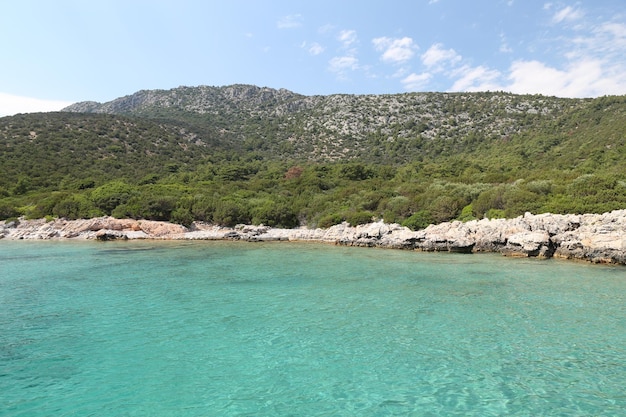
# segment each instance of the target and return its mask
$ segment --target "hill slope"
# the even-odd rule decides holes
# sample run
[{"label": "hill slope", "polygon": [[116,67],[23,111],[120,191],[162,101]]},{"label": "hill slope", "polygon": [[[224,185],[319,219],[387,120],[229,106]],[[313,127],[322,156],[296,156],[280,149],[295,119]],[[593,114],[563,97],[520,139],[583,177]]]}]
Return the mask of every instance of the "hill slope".
[{"label": "hill slope", "polygon": [[295,157],[312,160],[334,160],[364,157],[371,161],[396,163],[405,162],[423,155],[432,155],[448,150],[458,152],[482,142],[506,137],[526,131],[562,115],[589,105],[590,101],[538,96],[522,96],[504,93],[417,93],[386,95],[359,95],[302,96],[286,90],[277,90],[246,85],[236,85],[225,87],[181,87],[170,90],[143,91],[102,104],[90,102],[78,103],[68,107],[65,111],[102,113],[137,116],[153,119],[188,123],[200,132],[208,126],[219,129],[220,139],[229,143],[232,148],[264,152],[271,157]]},{"label": "hill slope", "polygon": [[182,87],[170,90],[143,91],[102,104],[93,102],[77,103],[58,113],[31,114],[0,118],[0,218],[16,216],[42,217],[48,215],[75,218],[106,214],[128,217],[179,221],[185,224],[196,219],[222,224],[260,223],[293,227],[298,224],[330,225],[346,219],[354,224],[378,217],[418,228],[432,222],[488,216],[517,216],[525,211],[565,213],[599,212],[626,207],[626,97],[606,97],[595,99],[568,99],[500,93],[423,93],[354,96],[350,95],[304,96],[288,91],[242,85],[223,87]]}]

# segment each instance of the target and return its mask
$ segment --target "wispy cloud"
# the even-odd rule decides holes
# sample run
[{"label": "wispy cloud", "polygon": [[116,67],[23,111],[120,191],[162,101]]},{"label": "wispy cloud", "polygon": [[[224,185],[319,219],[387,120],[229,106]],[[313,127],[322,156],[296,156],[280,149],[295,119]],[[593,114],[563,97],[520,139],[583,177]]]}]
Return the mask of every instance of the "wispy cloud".
[{"label": "wispy cloud", "polygon": [[348,78],[348,72],[358,70],[360,67],[359,61],[357,57],[357,51],[356,47],[358,43],[358,38],[356,30],[342,30],[337,34],[337,39],[340,44],[340,48],[342,55],[333,57],[329,62],[329,70],[337,75],[338,78],[344,80]]},{"label": "wispy cloud", "polygon": [[395,64],[399,64],[407,62],[413,57],[418,46],[411,38],[408,37],[398,38],[380,37],[372,40],[375,50],[382,53],[381,58],[384,62]]},{"label": "wispy cloud", "polygon": [[[509,78],[511,82],[510,89],[515,92],[529,92],[534,88],[545,94],[573,97],[591,97],[609,94],[626,94],[626,25],[620,21],[588,22],[584,18],[579,26],[575,37],[559,39],[559,53],[565,59],[562,65],[552,65],[534,60],[518,60],[511,66]],[[579,19],[586,13],[581,10],[575,10],[566,7],[557,12],[553,20],[562,22]]]},{"label": "wispy cloud", "polygon": [[278,29],[292,29],[297,28],[302,26],[302,15],[298,14],[291,15],[285,16],[278,20],[277,25]]},{"label": "wispy cloud", "polygon": [[419,91],[424,89],[428,84],[432,78],[432,74],[428,73],[422,73],[420,74],[412,73],[400,81],[407,91]]},{"label": "wispy cloud", "polygon": [[[546,3],[544,7],[552,23],[561,25],[574,23],[575,33],[562,32],[556,37],[543,39],[543,48],[552,52],[551,58],[542,59],[539,55],[526,57],[518,56],[507,69],[495,68],[488,65],[473,65],[470,59],[465,59],[453,49],[438,43],[432,45],[420,56],[423,67],[423,72],[415,71],[400,81],[407,90],[424,89],[437,78],[438,84],[447,79],[450,86],[449,91],[493,91],[502,90],[520,94],[541,94],[565,97],[592,97],[615,94],[626,94],[626,24],[617,18],[600,22],[584,19],[586,11],[581,8],[560,6],[556,3]],[[500,52],[513,53],[503,33],[500,44]]]},{"label": "wispy cloud", "polygon": [[359,62],[357,58],[353,56],[342,56],[338,57],[333,57],[329,62],[329,70],[337,75],[341,79],[347,78],[347,73],[350,71],[356,71],[359,67]]},{"label": "wispy cloud", "polygon": [[564,21],[573,21],[581,19],[585,14],[579,9],[575,9],[570,6],[561,9],[554,14],[552,18],[552,23],[560,23]]},{"label": "wispy cloud", "polygon": [[598,55],[607,56],[607,61],[614,62],[622,62],[626,63],[626,24],[613,22],[606,22],[599,25],[592,30],[589,36],[575,38],[572,43],[577,47],[583,49],[584,53],[593,53]]},{"label": "wispy cloud", "polygon": [[318,28],[318,33],[322,34],[326,34],[330,33],[335,30],[335,26],[330,24],[326,24]]},{"label": "wispy cloud", "polygon": [[72,104],[71,102],[52,100],[47,100],[13,95],[0,92],[0,116],[4,116],[13,115],[19,113],[48,112],[53,111],[57,111]]},{"label": "wispy cloud", "polygon": [[315,56],[318,55],[322,54],[325,50],[323,46],[316,42],[311,43],[313,44],[307,45],[307,49],[310,54]]},{"label": "wispy cloud", "polygon": [[355,30],[341,30],[337,38],[341,43],[344,48],[350,48],[354,46],[358,40],[357,33]]},{"label": "wispy cloud", "polygon": [[505,53],[511,53],[514,51],[513,50],[509,45],[506,37],[502,32],[500,35],[500,49],[499,47],[500,52]]}]

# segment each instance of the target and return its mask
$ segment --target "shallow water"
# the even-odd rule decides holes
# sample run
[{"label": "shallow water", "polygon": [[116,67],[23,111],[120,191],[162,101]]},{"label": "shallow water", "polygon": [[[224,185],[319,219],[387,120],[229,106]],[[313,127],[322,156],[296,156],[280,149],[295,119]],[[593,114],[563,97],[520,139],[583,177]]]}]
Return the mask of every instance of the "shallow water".
[{"label": "shallow water", "polygon": [[564,262],[513,259],[492,255],[429,254],[403,251],[338,247],[313,244],[202,242],[4,242],[0,242],[0,416],[408,416],[618,416],[626,411],[626,268]]}]

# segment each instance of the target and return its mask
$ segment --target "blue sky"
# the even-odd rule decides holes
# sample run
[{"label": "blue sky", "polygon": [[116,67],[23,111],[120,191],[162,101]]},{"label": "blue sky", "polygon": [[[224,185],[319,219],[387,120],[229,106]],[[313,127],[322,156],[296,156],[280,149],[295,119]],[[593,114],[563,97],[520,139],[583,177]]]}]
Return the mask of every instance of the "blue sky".
[{"label": "blue sky", "polygon": [[622,0],[555,1],[525,0],[358,0],[260,1],[247,0],[24,0],[4,2],[0,15],[0,115],[56,110],[74,102],[88,100],[104,102],[145,89],[166,89],[182,86],[208,85],[219,86],[240,83],[287,89],[306,95],[342,93],[359,94],[380,94],[416,91],[504,91],[573,97],[592,97],[626,93],[626,3]]}]

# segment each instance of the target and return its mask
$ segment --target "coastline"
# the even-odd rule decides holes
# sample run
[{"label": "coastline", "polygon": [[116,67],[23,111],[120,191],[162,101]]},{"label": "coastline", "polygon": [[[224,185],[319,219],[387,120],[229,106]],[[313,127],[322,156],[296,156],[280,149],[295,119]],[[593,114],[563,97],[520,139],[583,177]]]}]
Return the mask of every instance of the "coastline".
[{"label": "coastline", "polygon": [[44,219],[30,220],[20,219],[16,222],[0,221],[0,239],[13,240],[67,239],[78,240],[152,239],[159,240],[237,240],[254,242],[265,241],[293,241],[316,242],[349,246],[375,247],[423,251],[443,251],[463,253],[492,252],[508,256],[569,259],[594,263],[626,265],[626,209],[600,214],[569,215],[545,214],[534,215],[529,213],[513,219],[484,219],[465,222],[454,221],[429,226],[423,230],[414,231],[396,224],[386,224],[381,221],[353,227],[346,223],[339,224],[326,229],[311,229],[307,228],[285,229],[262,226],[240,225],[233,227],[223,227],[195,221],[189,228],[166,222],[105,217],[75,220],[55,219],[48,222]]}]

